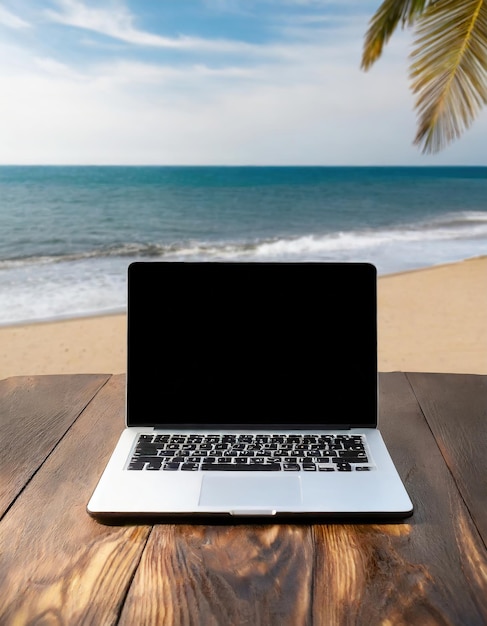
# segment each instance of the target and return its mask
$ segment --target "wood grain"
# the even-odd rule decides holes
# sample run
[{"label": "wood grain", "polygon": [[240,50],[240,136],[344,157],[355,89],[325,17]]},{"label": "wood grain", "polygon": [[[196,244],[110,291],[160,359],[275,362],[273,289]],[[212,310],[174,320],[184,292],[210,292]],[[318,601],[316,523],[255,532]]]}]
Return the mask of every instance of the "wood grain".
[{"label": "wood grain", "polygon": [[[12,418],[22,406],[43,443],[32,472],[0,522],[0,626],[67,624],[185,626],[225,625],[396,626],[424,625],[483,626],[487,623],[487,552],[481,536],[484,493],[474,482],[482,479],[469,464],[484,452],[485,425],[482,400],[486,378],[454,375],[389,373],[380,375],[380,429],[415,505],[414,516],[399,524],[284,524],[104,526],[91,519],[84,509],[124,425],[125,376],[101,377],[77,376],[6,380],[0,383],[0,423],[22,436],[24,425]],[[468,444],[469,428],[477,428],[481,434]],[[468,419],[459,425],[458,412],[468,411]],[[55,426],[50,436],[42,432],[53,422]]]},{"label": "wood grain", "polygon": [[75,377],[64,375],[38,377],[15,377],[0,381],[1,412],[0,421],[0,519],[16,497],[52,451],[60,439],[73,423],[84,408],[108,379],[108,375],[80,375]]},{"label": "wood grain", "polygon": [[[400,473],[412,497],[415,508],[413,517],[408,520],[409,532],[398,553],[404,562],[402,568],[416,564],[418,585],[415,593],[403,587],[399,578],[391,591],[401,603],[394,615],[393,624],[430,623],[487,625],[487,554],[482,539],[451,474],[428,423],[430,415],[418,405],[415,388],[406,374],[396,373],[381,375],[381,410],[384,418],[381,422],[381,429]],[[440,398],[445,385],[453,382],[446,374],[435,374],[438,384],[435,391]],[[456,413],[452,412],[444,419],[457,418]],[[457,393],[462,394],[461,387],[456,384]],[[374,581],[371,588],[377,588]],[[402,614],[404,621],[398,620]]]},{"label": "wood grain", "polygon": [[346,524],[305,526],[237,527],[154,527],[121,616],[121,624],[223,624],[319,624],[325,626],[348,624],[388,624],[408,626],[412,624],[486,624],[487,620],[486,554],[485,549],[434,439],[406,376],[398,373],[381,376],[381,427],[402,476],[415,499],[417,509],[413,518],[402,524]]},{"label": "wood grain", "polygon": [[111,528],[95,523],[85,511],[86,504],[123,427],[124,376],[117,376],[110,379],[84,411],[24,490],[1,522],[0,551],[0,624],[53,624],[60,625],[91,624],[116,624],[122,600],[128,588],[150,530],[148,526]]},{"label": "wood grain", "polygon": [[313,550],[311,530],[309,526],[284,525],[222,526],[172,526],[156,526],[151,534],[121,616],[120,624],[128,626],[135,624],[181,625],[246,624],[266,626],[293,626],[310,623],[312,598]]},{"label": "wood grain", "polygon": [[437,443],[463,497],[486,546],[487,544],[487,427],[487,377],[478,375],[446,374],[441,377],[433,374],[421,374],[409,373],[408,377],[414,388],[415,395],[435,436]]}]

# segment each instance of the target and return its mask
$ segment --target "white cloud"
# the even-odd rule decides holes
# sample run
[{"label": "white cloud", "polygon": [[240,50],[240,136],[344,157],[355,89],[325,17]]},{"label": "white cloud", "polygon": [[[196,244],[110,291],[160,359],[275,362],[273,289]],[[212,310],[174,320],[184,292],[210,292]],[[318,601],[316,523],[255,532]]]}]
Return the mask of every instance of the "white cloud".
[{"label": "white cloud", "polygon": [[34,57],[33,60],[34,64],[41,72],[57,78],[64,78],[68,80],[78,80],[83,79],[83,75],[73,70],[70,66],[48,57]]},{"label": "white cloud", "polygon": [[[368,74],[359,70],[363,29],[355,22],[328,38],[313,30],[313,37],[293,39],[289,44],[251,46],[247,62],[238,66],[223,54],[218,65],[211,65],[203,55],[188,57],[185,64],[173,65],[143,61],[131,56],[100,57],[74,69],[65,58],[61,60],[13,46],[0,49],[0,77],[2,93],[8,95],[0,100],[0,163],[177,164],[384,164],[485,163],[484,149],[487,119],[484,115],[461,141],[437,157],[426,159],[412,145],[415,129],[415,116],[407,78],[408,35],[399,33],[375,67]],[[79,1],[63,0],[58,17],[94,30],[124,34],[128,39],[138,33],[131,15],[122,8],[110,15],[99,9],[87,9]]]},{"label": "white cloud", "polygon": [[29,28],[30,24],[11,12],[4,8],[0,6],[0,24],[9,28],[16,29],[22,29]]},{"label": "white cloud", "polygon": [[59,11],[45,10],[45,16],[55,22],[88,30],[128,42],[143,45],[170,46],[176,44],[169,39],[140,31],[133,26],[134,17],[123,5],[114,6],[109,9],[88,7],[78,0],[57,0]]},{"label": "white cloud", "polygon": [[60,11],[46,10],[45,14],[47,18],[55,22],[87,30],[134,45],[160,48],[230,52],[239,53],[243,51],[250,53],[257,51],[255,46],[242,42],[238,42],[222,39],[212,40],[201,38],[182,36],[175,38],[165,37],[138,29],[134,25],[135,18],[123,5],[116,5],[107,9],[89,7],[78,0],[57,0]]},{"label": "white cloud", "polygon": [[[404,77],[397,72],[391,75],[383,68],[387,81],[381,73],[366,76],[355,67],[335,67],[330,60],[305,63],[296,50],[292,63],[260,65],[256,68],[224,68],[219,71],[200,64],[177,68],[138,63],[121,62],[97,66],[83,76],[68,72],[66,66],[44,59],[38,60],[43,70],[43,75],[29,73],[4,79],[4,88],[13,96],[0,102],[0,162],[111,163],[162,163],[171,164],[248,163],[263,164],[296,163],[372,162],[384,160],[384,145],[374,145],[373,135],[379,124],[394,124],[398,109],[407,118],[407,90]],[[411,129],[394,129],[398,141],[410,142]]]}]

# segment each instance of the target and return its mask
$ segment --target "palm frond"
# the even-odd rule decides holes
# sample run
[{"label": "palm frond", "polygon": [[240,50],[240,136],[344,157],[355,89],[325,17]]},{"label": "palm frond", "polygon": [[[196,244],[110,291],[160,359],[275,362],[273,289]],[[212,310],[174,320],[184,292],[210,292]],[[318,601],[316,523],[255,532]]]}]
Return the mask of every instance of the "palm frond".
[{"label": "palm frond", "polygon": [[417,94],[418,128],[414,143],[421,146],[424,153],[437,153],[464,132],[471,124],[483,105],[487,104],[487,0],[438,0],[429,5],[417,22],[414,46],[411,56],[411,68],[410,73],[413,93]]},{"label": "palm frond", "polygon": [[384,46],[389,40],[400,22],[402,27],[412,25],[417,17],[422,14],[426,6],[435,0],[384,0],[369,22],[369,27],[365,35],[361,68],[365,70],[369,69],[372,65],[381,55]]}]

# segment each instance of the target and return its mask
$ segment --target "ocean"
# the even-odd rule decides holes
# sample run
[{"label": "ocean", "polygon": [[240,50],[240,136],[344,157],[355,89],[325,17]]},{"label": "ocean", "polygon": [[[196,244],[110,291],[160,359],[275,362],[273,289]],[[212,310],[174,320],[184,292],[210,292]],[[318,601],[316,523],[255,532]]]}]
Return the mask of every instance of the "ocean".
[{"label": "ocean", "polygon": [[[0,325],[126,311],[126,268],[132,261],[367,261],[375,264],[380,275],[435,265],[487,254],[487,167],[235,167],[1,166],[0,177]],[[160,285],[161,301],[165,289]]]}]

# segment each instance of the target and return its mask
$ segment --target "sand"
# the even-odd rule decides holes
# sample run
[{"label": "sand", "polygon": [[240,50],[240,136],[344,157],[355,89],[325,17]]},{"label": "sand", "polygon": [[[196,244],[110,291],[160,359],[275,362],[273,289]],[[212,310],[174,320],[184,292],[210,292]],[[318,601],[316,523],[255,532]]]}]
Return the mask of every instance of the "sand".
[{"label": "sand", "polygon": [[455,263],[379,278],[378,298],[379,371],[412,371],[487,374],[487,256]]},{"label": "sand", "polygon": [[[378,291],[379,371],[415,371],[487,374],[487,256],[445,265],[380,277]],[[77,373],[122,373],[126,371],[126,315],[120,314],[0,327],[0,379],[17,375]]]}]

